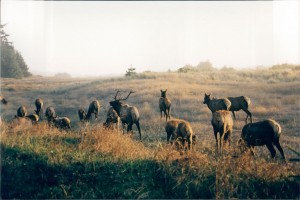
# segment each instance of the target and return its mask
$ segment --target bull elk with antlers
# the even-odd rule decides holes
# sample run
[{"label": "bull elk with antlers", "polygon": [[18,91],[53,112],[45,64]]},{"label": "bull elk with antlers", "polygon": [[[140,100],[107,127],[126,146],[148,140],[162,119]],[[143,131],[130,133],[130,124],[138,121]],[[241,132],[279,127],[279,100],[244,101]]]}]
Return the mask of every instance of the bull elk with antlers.
[{"label": "bull elk with antlers", "polygon": [[134,123],[137,127],[139,133],[140,139],[141,141],[141,132],[139,120],[139,114],[138,109],[134,106],[130,106],[127,104],[125,104],[121,101],[127,100],[130,95],[130,94],[134,93],[134,91],[130,91],[126,98],[117,98],[117,96],[120,91],[118,90],[114,98],[114,101],[111,101],[110,104],[117,113],[119,116],[121,120],[123,129],[123,134],[124,132],[125,124],[127,124],[127,132],[132,131],[132,127]]}]

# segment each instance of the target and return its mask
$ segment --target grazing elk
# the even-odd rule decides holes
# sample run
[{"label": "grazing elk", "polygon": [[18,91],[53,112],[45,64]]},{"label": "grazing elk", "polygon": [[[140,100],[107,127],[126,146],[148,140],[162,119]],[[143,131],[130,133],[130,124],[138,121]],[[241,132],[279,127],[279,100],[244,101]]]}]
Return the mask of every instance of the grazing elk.
[{"label": "grazing elk", "polygon": [[168,118],[170,119],[171,102],[166,96],[167,88],[165,91],[161,90],[161,97],[159,99],[159,107],[161,115],[161,119],[162,117],[162,112],[164,112],[164,116],[166,117],[166,122]]},{"label": "grazing elk", "polygon": [[37,123],[39,120],[39,116],[36,114],[29,114],[31,115],[26,115],[25,118],[27,118],[31,120],[32,122],[32,124],[37,124]]},{"label": "grazing elk", "polygon": [[[167,135],[167,143],[171,143],[172,144],[175,139],[176,141],[177,136],[176,134],[176,130],[178,126],[179,122],[180,123],[185,121],[181,119],[174,119],[167,121],[167,122],[165,126],[165,128]],[[192,142],[194,146],[196,142],[196,135],[193,135],[192,138]]]},{"label": "grazing elk", "polygon": [[100,102],[96,100],[95,100],[90,103],[88,111],[86,115],[86,119],[88,122],[91,118],[92,114],[94,114],[96,120],[98,119],[98,115],[100,111]]},{"label": "grazing elk", "polygon": [[54,107],[50,106],[51,107],[47,107],[46,110],[45,115],[49,123],[53,120],[52,119],[57,117]]},{"label": "grazing elk", "polygon": [[193,142],[193,133],[194,135],[191,125],[186,121],[180,121],[175,131],[176,135],[175,138],[177,141],[181,141],[182,146],[184,149],[185,145],[186,140],[188,143],[188,147],[189,151],[191,149],[191,145]]},{"label": "grazing elk", "polygon": [[119,129],[119,125],[120,117],[119,117],[117,112],[115,111],[113,107],[110,107],[107,113],[107,117],[105,122],[103,123],[103,127],[108,128],[106,129],[113,128],[113,124],[116,124],[117,131]]},{"label": "grazing elk", "polygon": [[54,117],[56,118],[52,118],[52,123],[53,121],[54,126],[60,129],[67,130],[71,130],[71,126],[70,124],[71,122],[69,118],[67,117]]},{"label": "grazing elk", "polygon": [[247,121],[248,117],[250,117],[250,121],[252,124],[252,115],[248,108],[251,102],[249,97],[243,96],[239,96],[241,97],[227,97],[231,103],[231,106],[229,110],[232,111],[234,118],[236,121],[236,117],[234,111],[238,111],[242,109],[247,115],[246,119],[245,121],[247,125]]},{"label": "grazing elk", "polygon": [[254,151],[255,146],[261,146],[266,145],[271,154],[271,157],[274,158],[276,154],[276,152],[273,146],[274,144],[281,154],[283,159],[286,161],[286,159],[282,148],[279,141],[281,133],[281,127],[277,121],[271,119],[267,119],[269,120],[266,120],[250,124],[246,124],[242,129],[241,138],[239,142],[241,145],[242,141],[244,141],[247,147],[250,148],[252,155],[255,156]]},{"label": "grazing elk", "polygon": [[19,107],[17,111],[17,115],[15,116],[20,117],[25,117],[27,114],[27,110],[25,106],[20,106],[22,107]]},{"label": "grazing elk", "polygon": [[124,132],[125,124],[127,124],[127,132],[132,131],[130,132],[134,131],[132,129],[133,124],[136,124],[139,134],[141,141],[141,130],[139,120],[139,114],[138,109],[134,106],[129,106],[128,104],[124,104],[122,101],[127,99],[130,95],[131,94],[135,92],[131,91],[130,91],[126,98],[118,99],[117,100],[117,96],[120,91],[118,90],[114,98],[115,100],[110,102],[110,104],[114,109],[117,113],[121,120],[123,129],[123,134]]},{"label": "grazing elk", "polygon": [[[232,132],[233,126],[233,120],[229,111],[223,110],[219,110],[213,113],[211,123],[213,127],[214,134],[216,141],[217,152],[221,154],[223,153],[223,142],[228,140],[228,141],[230,145],[230,136]],[[219,132],[219,140],[217,135]]]},{"label": "grazing elk", "polygon": [[42,116],[43,100],[41,98],[37,98],[35,101],[35,104],[36,108],[35,112],[40,118]]},{"label": "grazing elk", "polygon": [[206,94],[205,92],[204,100],[203,104],[207,104],[208,107],[211,111],[213,113],[218,110],[229,110],[231,106],[231,102],[226,98],[222,99],[216,99],[211,97],[211,94]]}]

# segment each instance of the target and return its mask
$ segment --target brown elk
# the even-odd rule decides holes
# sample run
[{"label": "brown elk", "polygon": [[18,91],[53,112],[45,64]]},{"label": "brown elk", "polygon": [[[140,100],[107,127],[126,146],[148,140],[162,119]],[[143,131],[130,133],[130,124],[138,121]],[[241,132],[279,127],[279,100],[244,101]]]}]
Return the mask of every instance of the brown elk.
[{"label": "brown elk", "polygon": [[17,115],[15,116],[20,117],[25,117],[27,114],[27,110],[25,106],[20,106],[22,107],[19,107],[17,111]]},{"label": "brown elk", "polygon": [[80,108],[78,111],[78,113],[80,121],[90,121],[90,120],[92,116],[93,113],[94,115],[96,120],[98,119],[98,115],[100,111],[101,106],[99,101],[95,100],[91,102],[88,109],[88,112],[86,113],[83,108]]},{"label": "brown elk", "polygon": [[32,124],[37,124],[37,123],[39,120],[39,116],[36,114],[32,114],[24,116],[32,121]]},{"label": "brown elk", "polygon": [[[228,140],[228,141],[230,145],[230,137],[232,132],[233,126],[233,120],[229,111],[223,110],[219,110],[215,112],[214,111],[212,118],[211,123],[213,127],[214,134],[216,141],[217,152],[221,154],[223,153],[223,142]],[[219,133],[219,140],[218,137],[218,133]]]},{"label": "brown elk", "polygon": [[36,108],[35,112],[40,118],[41,116],[41,115],[43,111],[42,112],[43,104],[43,100],[41,98],[37,98],[35,101],[35,104]]},{"label": "brown elk", "polygon": [[191,145],[193,142],[193,136],[194,134],[191,126],[190,123],[189,123],[185,121],[181,121],[178,125],[175,131],[176,133],[176,139],[177,141],[181,141],[182,147],[185,147],[185,143],[187,140],[188,144],[188,148],[189,150],[191,149]]},{"label": "brown elk", "polygon": [[227,98],[221,99],[212,98],[211,95],[212,94],[206,94],[205,92],[204,100],[203,104],[207,104],[208,107],[211,111],[213,113],[218,110],[229,110],[231,106],[231,103]]},{"label": "brown elk", "polygon": [[103,123],[103,127],[108,128],[106,129],[113,128],[113,124],[116,124],[117,131],[119,129],[119,125],[120,117],[119,117],[117,112],[115,111],[113,107],[110,107],[107,113],[107,117],[105,122]]},{"label": "brown elk", "polygon": [[254,123],[248,124],[247,124],[243,127],[241,135],[241,138],[239,142],[240,144],[243,140],[245,142],[247,147],[250,148],[252,155],[255,156],[254,151],[255,146],[261,146],[266,145],[271,154],[271,157],[274,158],[276,154],[276,152],[273,146],[274,144],[281,154],[283,159],[286,161],[286,159],[282,148],[279,141],[281,134],[281,127],[277,121],[270,119],[267,120],[262,121]]},{"label": "brown elk", "polygon": [[236,111],[243,110],[247,115],[245,121],[247,125],[247,121],[248,117],[250,117],[250,121],[252,124],[252,115],[248,108],[251,102],[249,97],[243,96],[239,96],[241,97],[228,97],[229,101],[231,102],[231,106],[229,110],[232,111],[234,118],[236,121],[236,117],[234,111]]},{"label": "brown elk", "polygon": [[168,118],[170,119],[171,102],[166,96],[167,88],[165,91],[161,90],[161,97],[159,99],[159,107],[161,115],[161,119],[162,117],[162,112],[164,112],[164,116],[166,117],[166,122]]},{"label": "brown elk", "polygon": [[130,95],[131,94],[135,92],[131,91],[130,91],[126,98],[117,98],[117,96],[120,91],[118,90],[114,98],[114,101],[111,101],[110,104],[114,109],[117,113],[121,120],[123,129],[123,134],[124,132],[125,124],[127,124],[127,132],[131,131],[132,133],[132,127],[134,123],[137,127],[139,133],[140,139],[141,141],[141,130],[139,120],[139,114],[138,109],[134,106],[130,106],[127,104],[125,104],[121,101],[126,100],[127,100]]},{"label": "brown elk", "polygon": [[71,126],[70,124],[71,122],[69,118],[67,117],[54,117],[56,118],[52,118],[52,121],[55,127],[56,127],[63,130],[71,130]]},{"label": "brown elk", "polygon": [[51,107],[47,107],[46,110],[45,115],[49,123],[53,120],[52,119],[57,117],[54,107],[50,106]]}]

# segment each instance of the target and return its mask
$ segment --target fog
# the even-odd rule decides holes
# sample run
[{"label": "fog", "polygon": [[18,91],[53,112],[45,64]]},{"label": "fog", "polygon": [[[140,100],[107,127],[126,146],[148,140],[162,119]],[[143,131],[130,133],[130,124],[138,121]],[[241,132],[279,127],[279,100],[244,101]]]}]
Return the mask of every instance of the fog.
[{"label": "fog", "polygon": [[64,1],[1,1],[1,23],[6,24],[5,31],[10,35],[9,39],[23,56],[31,72],[44,75],[65,72],[75,76],[93,76],[119,74],[123,74],[131,65],[141,72],[148,70],[153,71],[160,71],[175,70],[187,64],[197,65],[199,62],[209,60],[215,67],[220,68],[224,66],[239,68],[244,68],[260,66],[268,66],[284,63],[299,64],[300,59],[299,20],[299,1],[187,1],[172,2],[154,1],[124,1],[120,2],[106,1]]}]

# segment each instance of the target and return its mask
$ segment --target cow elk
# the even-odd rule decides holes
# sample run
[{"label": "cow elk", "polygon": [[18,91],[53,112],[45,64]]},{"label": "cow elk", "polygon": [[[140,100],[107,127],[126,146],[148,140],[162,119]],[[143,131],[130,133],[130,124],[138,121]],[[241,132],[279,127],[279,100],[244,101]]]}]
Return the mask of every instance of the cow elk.
[{"label": "cow elk", "polygon": [[212,94],[206,94],[205,92],[204,100],[203,104],[207,104],[208,107],[211,111],[213,114],[215,111],[222,110],[229,110],[231,106],[231,103],[227,98],[221,99],[212,98],[211,95]]},{"label": "cow elk", "polygon": [[185,143],[187,140],[188,146],[189,151],[193,142],[193,136],[194,134],[191,126],[189,122],[185,121],[180,121],[182,122],[179,122],[177,127],[175,131],[176,137],[175,135],[175,140],[179,142],[181,142],[182,147],[185,148]]},{"label": "cow elk", "polygon": [[114,98],[114,101],[111,101],[110,104],[117,113],[121,120],[123,129],[123,134],[124,132],[125,124],[127,124],[127,132],[131,131],[132,132],[133,132],[132,127],[134,123],[137,127],[139,133],[140,139],[141,141],[141,130],[139,120],[139,114],[138,109],[134,106],[130,106],[127,104],[125,104],[121,101],[126,100],[127,100],[130,95],[131,94],[135,92],[131,91],[130,91],[126,98],[117,98],[117,96],[120,91],[118,90]]},{"label": "cow elk", "polygon": [[159,99],[159,107],[161,115],[161,119],[162,118],[162,114],[164,111],[164,115],[166,118],[166,122],[168,118],[170,119],[171,102],[166,96],[167,88],[165,91],[161,90],[161,97]]},{"label": "cow elk", "polygon": [[247,124],[243,127],[241,135],[241,140],[240,138],[239,142],[241,145],[243,141],[247,148],[250,148],[252,155],[255,156],[254,150],[255,146],[261,146],[266,145],[271,154],[271,157],[274,158],[276,154],[276,152],[273,145],[275,145],[281,154],[283,159],[286,161],[286,159],[282,148],[279,141],[281,134],[281,127],[277,121],[271,119],[267,119],[269,120],[266,120],[250,124]]},{"label": "cow elk", "polygon": [[231,103],[231,106],[229,110],[232,111],[234,118],[236,121],[236,117],[234,111],[236,111],[243,110],[247,115],[246,119],[245,120],[246,125],[247,123],[248,116],[250,119],[251,124],[252,122],[252,114],[248,109],[251,102],[249,97],[243,96],[239,96],[241,97],[228,97]]},{"label": "cow elk", "polygon": [[[214,134],[216,141],[216,145],[217,151],[220,155],[221,154],[223,153],[223,143],[227,141],[228,141],[230,145],[230,137],[232,132],[233,126],[233,120],[229,111],[224,110],[220,110],[213,113],[211,123],[213,127]],[[218,132],[219,134],[219,140],[218,137]]]}]

